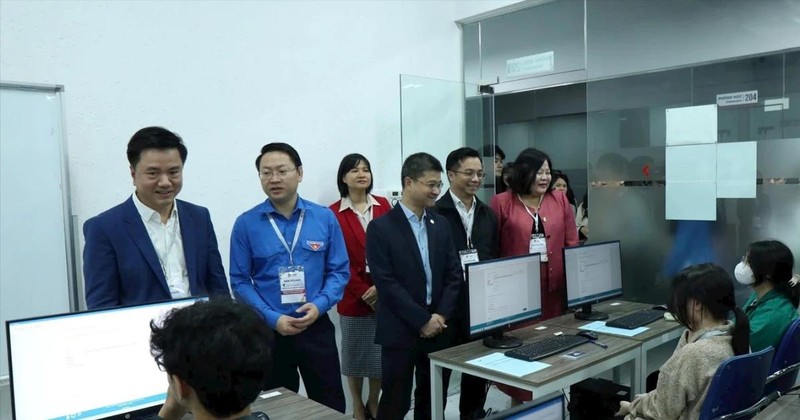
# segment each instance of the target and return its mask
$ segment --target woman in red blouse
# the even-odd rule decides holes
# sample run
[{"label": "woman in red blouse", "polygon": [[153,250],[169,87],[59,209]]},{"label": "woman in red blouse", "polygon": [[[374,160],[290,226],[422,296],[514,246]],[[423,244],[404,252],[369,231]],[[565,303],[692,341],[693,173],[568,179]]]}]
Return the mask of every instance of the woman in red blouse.
[{"label": "woman in red blouse", "polygon": [[[514,163],[514,171],[510,185],[510,190],[493,197],[490,205],[498,218],[500,233],[500,257],[523,255],[536,252],[541,253],[541,281],[542,319],[548,319],[562,315],[565,309],[566,299],[566,287],[564,274],[562,249],[566,246],[578,245],[578,237],[574,215],[566,196],[560,191],[551,189],[552,178],[551,174],[552,164],[549,157],[543,152],[529,147],[521,152]],[[501,385],[499,387],[517,401],[531,400],[531,392]]]},{"label": "woman in red blouse", "polygon": [[[378,296],[370,276],[365,254],[366,228],[371,220],[388,212],[392,208],[386,198],[370,195],[373,184],[369,161],[361,154],[349,154],[343,158],[338,171],[337,180],[338,188],[342,198],[330,206],[337,218],[342,229],[350,262],[350,278],[341,301],[337,305],[342,333],[341,352],[342,373],[347,377],[349,387],[354,404],[354,418],[361,420],[372,419],[377,412],[380,389],[381,363],[381,348],[374,343],[376,324],[374,311]],[[365,406],[362,399],[363,378],[367,377],[369,382],[369,398]]]}]

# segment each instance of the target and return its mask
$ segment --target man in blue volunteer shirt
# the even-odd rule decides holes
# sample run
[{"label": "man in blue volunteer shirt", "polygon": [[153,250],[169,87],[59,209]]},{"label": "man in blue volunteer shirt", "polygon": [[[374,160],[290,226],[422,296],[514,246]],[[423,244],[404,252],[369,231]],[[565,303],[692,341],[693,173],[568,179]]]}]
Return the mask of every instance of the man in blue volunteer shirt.
[{"label": "man in blue volunteer shirt", "polygon": [[273,372],[266,389],[283,386],[297,393],[299,386],[299,370],[309,397],[343,413],[345,406],[334,327],[327,314],[328,310],[341,300],[349,275],[349,262],[341,228],[330,209],[300,198],[296,192],[303,175],[302,163],[296,150],[286,143],[271,143],[264,146],[255,163],[267,200],[239,216],[234,224],[231,240],[230,283],[236,298],[254,307],[276,333]]}]

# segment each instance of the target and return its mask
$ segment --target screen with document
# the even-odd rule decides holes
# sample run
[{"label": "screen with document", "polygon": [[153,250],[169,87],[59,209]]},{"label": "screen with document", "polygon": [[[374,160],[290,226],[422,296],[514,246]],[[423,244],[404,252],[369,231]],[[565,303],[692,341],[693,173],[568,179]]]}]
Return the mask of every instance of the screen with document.
[{"label": "screen with document", "polygon": [[165,399],[168,384],[166,374],[160,370],[150,353],[150,322],[155,319],[158,324],[171,309],[182,307],[204,299],[195,297],[159,303],[72,313],[28,319],[7,321],[13,411],[16,419],[98,419],[127,413],[162,405]]},{"label": "screen with document", "polygon": [[564,262],[567,290],[567,301],[570,308],[617,297],[622,295],[622,283],[620,253],[620,241],[613,241],[588,245],[564,248]]},{"label": "screen with document", "polygon": [[539,254],[531,254],[521,256],[485,261],[467,265],[467,280],[469,307],[469,334],[473,337],[541,316],[540,267]]}]

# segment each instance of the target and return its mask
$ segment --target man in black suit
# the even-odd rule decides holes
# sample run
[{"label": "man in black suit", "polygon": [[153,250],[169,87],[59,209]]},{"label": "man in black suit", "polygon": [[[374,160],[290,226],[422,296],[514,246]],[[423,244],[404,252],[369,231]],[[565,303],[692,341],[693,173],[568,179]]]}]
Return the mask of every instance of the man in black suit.
[{"label": "man in black suit", "polygon": [[431,417],[429,353],[448,347],[451,341],[447,320],[454,313],[463,277],[461,266],[453,244],[450,228],[445,218],[425,209],[433,206],[442,186],[441,179],[442,167],[439,161],[428,153],[417,153],[408,157],[403,164],[401,176],[403,187],[402,199],[388,214],[372,221],[368,226],[366,244],[367,261],[378,293],[376,344],[382,345],[382,394],[379,404],[377,419],[402,419],[410,409],[412,381],[416,377],[414,419],[426,419]]},{"label": "man in black suit", "polygon": [[[450,189],[436,203],[435,210],[448,220],[456,248],[463,267],[467,263],[495,259],[499,254],[499,232],[497,219],[493,211],[476,196],[485,176],[482,160],[478,150],[466,147],[454,150],[447,156],[446,166]],[[488,383],[483,379],[467,374],[461,374],[460,419],[485,418],[484,406]],[[468,342],[468,304],[465,284],[461,291],[457,309],[450,321],[449,326],[452,331],[454,346]],[[444,370],[445,390],[449,381],[451,370]]]}]

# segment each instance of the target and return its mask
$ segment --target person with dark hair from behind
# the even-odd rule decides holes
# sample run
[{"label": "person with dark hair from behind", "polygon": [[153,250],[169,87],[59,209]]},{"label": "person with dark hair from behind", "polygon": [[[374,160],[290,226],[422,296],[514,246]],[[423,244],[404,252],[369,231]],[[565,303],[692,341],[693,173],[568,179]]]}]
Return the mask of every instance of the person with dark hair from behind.
[{"label": "person with dark hair from behind", "polygon": [[389,213],[372,221],[367,228],[366,253],[373,280],[378,290],[377,325],[375,342],[382,346],[382,390],[377,419],[403,419],[410,408],[412,386],[415,378],[414,419],[431,418],[430,364],[428,353],[449,347],[451,327],[447,323],[455,311],[463,278],[460,261],[456,253],[447,219],[434,212],[429,212],[425,208],[433,207],[442,187],[441,177],[442,165],[437,159],[426,153],[414,153],[404,161],[401,172],[401,180],[403,187],[401,200]]},{"label": "person with dark hair from behind", "polygon": [[254,163],[267,199],[239,216],[235,221],[231,237],[230,266],[230,281],[234,296],[257,310],[276,334],[275,341],[274,368],[267,388],[283,387],[298,393],[300,373],[309,398],[343,413],[346,407],[340,371],[339,357],[335,336],[335,328],[327,312],[341,300],[350,275],[348,254],[340,225],[330,209],[299,197],[297,190],[303,176],[302,163],[296,149],[285,143],[270,143],[263,146]]},{"label": "person with dark hair from behind", "polygon": [[[341,161],[337,175],[337,184],[341,199],[329,206],[341,225],[349,257],[350,275],[342,300],[337,305],[341,329],[341,343],[342,373],[346,377],[353,403],[353,417],[358,420],[372,419],[377,412],[380,389],[381,365],[381,348],[374,343],[376,324],[375,311],[378,297],[376,287],[372,281],[365,254],[366,232],[367,227],[372,220],[389,212],[392,208],[386,198],[370,194],[374,183],[370,162],[362,154],[354,153],[345,156]],[[369,396],[366,406],[362,399],[364,377],[368,379]]]},{"label": "person with dark hair from behind", "polygon": [[200,301],[192,305],[176,309],[168,313],[161,324],[151,321],[151,353],[159,367],[167,373],[168,385],[166,401],[158,413],[158,420],[179,420],[189,411],[197,420],[216,419],[257,419],[250,411],[250,404],[256,399],[268,377],[271,363],[272,332],[255,311],[246,305],[238,303],[230,299],[213,299],[209,301]]},{"label": "person with dark hair from behind", "polygon": [[753,292],[744,305],[744,310],[750,322],[750,344],[753,351],[759,351],[769,346],[777,347],[790,324],[798,317],[797,309],[800,298],[800,291],[792,282],[793,275],[794,257],[790,249],[780,242],[773,239],[751,243],[746,254],[735,269],[735,278],[739,283],[753,288]]},{"label": "person with dark hair from behind", "polygon": [[[749,322],[744,312],[736,306],[732,279],[724,269],[714,264],[705,263],[685,268],[673,278],[668,308],[678,322],[687,328],[680,338],[676,350],[660,369],[656,389],[638,396],[631,402],[621,401],[619,415],[626,415],[625,420],[640,419],[698,419],[712,378],[720,364],[731,357],[749,353]],[[734,314],[735,323],[728,319]]]},{"label": "person with dark hair from behind", "polygon": [[[497,219],[493,211],[476,196],[482,184],[485,174],[480,154],[475,149],[464,147],[453,151],[447,156],[446,167],[450,188],[436,203],[435,210],[448,220],[454,241],[463,268],[466,263],[489,260],[499,257],[499,235]],[[464,419],[482,418],[486,415],[483,409],[488,384],[486,380],[467,374],[461,374],[461,392],[459,405],[460,417]],[[457,309],[450,321],[449,328],[453,329],[453,346],[468,342],[468,333],[469,306],[465,286],[461,291]],[[444,382],[447,387],[451,371],[445,370]]]},{"label": "person with dark hair from behind", "polygon": [[130,173],[135,190],[126,201],[86,221],[83,228],[85,239],[83,262],[86,301],[88,309],[147,303],[196,295],[229,295],[227,281],[208,209],[177,199],[183,183],[183,170],[187,155],[187,149],[178,135],[162,127],[146,127],[136,132],[128,142],[127,151]]}]

